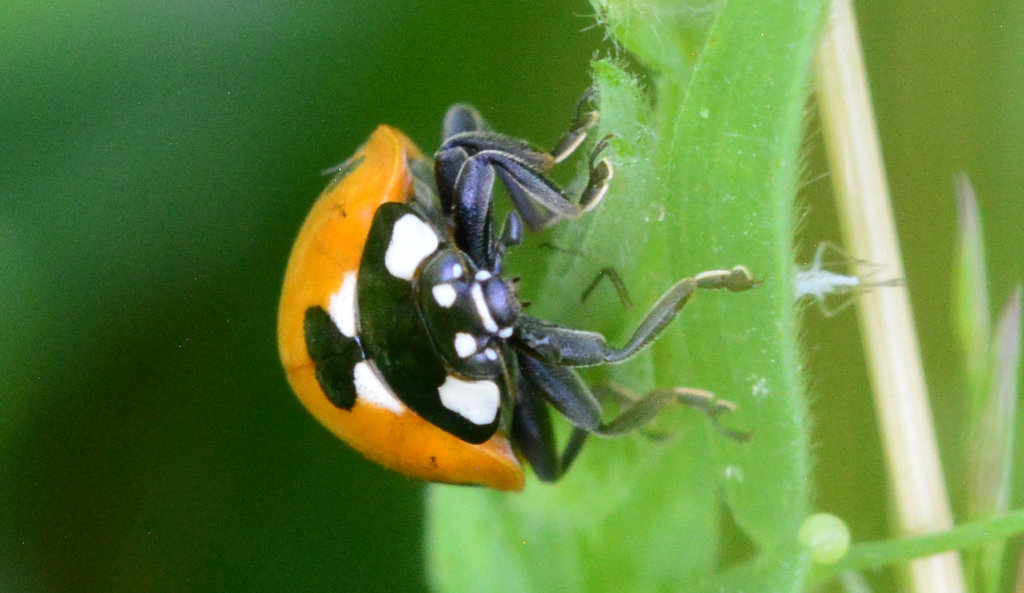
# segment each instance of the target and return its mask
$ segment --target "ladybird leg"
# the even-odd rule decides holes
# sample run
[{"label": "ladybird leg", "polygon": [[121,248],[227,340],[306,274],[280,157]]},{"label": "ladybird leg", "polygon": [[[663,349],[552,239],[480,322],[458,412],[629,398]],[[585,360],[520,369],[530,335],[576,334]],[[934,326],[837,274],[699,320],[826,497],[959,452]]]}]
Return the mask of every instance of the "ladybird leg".
[{"label": "ladybird leg", "polygon": [[587,105],[597,93],[596,87],[589,87],[578,100],[572,122],[569,128],[555,144],[555,148],[548,152],[536,148],[524,141],[493,132],[491,127],[475,108],[463,103],[453,105],[446,113],[443,123],[443,143],[442,150],[460,145],[470,153],[486,150],[501,150],[523,159],[542,170],[546,170],[568,158],[584,141],[588,133],[596,124],[599,119],[599,110],[586,110]]},{"label": "ladybird leg", "polygon": [[[495,259],[492,248],[491,230],[492,206],[495,171],[478,155],[465,158],[465,153],[460,147],[445,155],[457,159],[462,158],[456,181],[452,186],[450,212],[455,222],[454,229],[456,243],[460,249],[467,253],[478,265],[491,267]],[[436,169],[439,175],[443,167],[455,166],[455,162],[448,163],[438,155]],[[442,200],[446,190],[441,190]]]},{"label": "ladybird leg", "polygon": [[560,468],[563,475],[574,462],[583,446],[590,433],[579,428],[574,428],[561,454],[560,461]]},{"label": "ladybird leg", "polygon": [[590,155],[588,181],[579,199],[579,204],[583,212],[588,212],[602,200],[609,186],[614,173],[614,169],[611,162],[608,158],[602,158],[598,161],[598,157],[607,147],[613,135],[607,135],[596,145]]},{"label": "ladybird leg", "polygon": [[[583,94],[578,102],[573,122],[552,151],[546,152],[533,146],[525,141],[493,132],[489,125],[476,109],[466,104],[454,104],[446,113],[443,125],[443,142],[435,157],[436,180],[444,212],[450,212],[455,184],[462,166],[471,155],[486,151],[502,152],[524,163],[537,172],[545,171],[569,157],[584,141],[589,131],[598,122],[599,114],[597,110],[585,111],[585,106],[596,93],[596,87],[592,87]],[[610,167],[602,166],[601,174],[610,179]],[[530,220],[530,214],[524,214],[530,227],[537,228]],[[597,203],[594,199],[588,198],[581,203]],[[584,196],[594,192],[585,191]],[[595,166],[592,158],[591,169]],[[595,184],[587,184],[589,188]]]},{"label": "ladybird leg", "polygon": [[[468,182],[479,183],[482,175],[478,172],[472,176],[463,178],[463,168],[470,167],[476,169],[494,167],[496,160],[515,160],[515,168],[531,171],[531,176],[544,178],[540,172],[553,166],[553,157],[535,149],[523,141],[489,132],[466,132],[457,134],[445,142],[434,156],[434,168],[435,180],[443,213],[454,217],[457,223],[462,223],[464,214],[458,211],[458,201],[468,199],[459,193]],[[531,229],[538,228],[552,216],[549,212],[528,202],[518,203],[514,188],[509,186],[514,204],[526,223]],[[556,202],[564,202],[566,209],[570,209],[571,203],[552,182],[544,179],[545,193],[554,194]],[[473,197],[486,196],[488,207],[491,196],[490,191],[484,193],[478,190],[473,192]],[[476,204],[473,209],[481,209]]]},{"label": "ladybird leg", "polygon": [[548,405],[542,395],[535,392],[533,387],[521,384],[520,392],[528,395],[519,400],[515,408],[512,430],[513,439],[519,453],[523,455],[541,481],[554,482],[562,476],[577,457],[589,433],[582,429],[574,427],[569,439],[559,455],[556,449],[555,435],[552,427]]},{"label": "ladybird leg", "polygon": [[514,339],[519,347],[534,354],[538,358],[548,363],[564,366],[591,366],[606,363],[620,362],[631,357],[648,345],[666,328],[692,296],[696,289],[727,289],[731,291],[743,291],[754,287],[759,283],[744,266],[737,266],[730,270],[718,270],[705,272],[678,282],[663,295],[643,319],[625,346],[621,348],[610,347],[603,336],[598,333],[563,327],[525,315],[520,317]]},{"label": "ladybird leg", "polygon": [[599,110],[593,110],[585,111],[585,106],[597,93],[597,86],[591,86],[584,93],[577,102],[574,118],[569,129],[556,144],[551,154],[556,164],[565,160],[582,144],[590,130],[595,126],[599,119]]},{"label": "ladybird leg", "polygon": [[[462,195],[467,183],[479,183],[483,176],[479,173],[466,177],[464,169],[495,168],[506,186],[514,206],[530,229],[544,228],[563,220],[576,218],[596,206],[604,196],[613,174],[611,161],[596,158],[607,145],[607,138],[601,141],[591,154],[588,182],[579,199],[575,203],[542,173],[556,163],[553,156],[535,149],[523,141],[489,132],[463,132],[449,138],[435,155],[435,180],[443,211],[454,216],[459,223],[466,221],[459,211],[459,202],[478,199],[485,195],[488,201],[492,195],[476,189],[469,197]],[[482,205],[473,204],[472,208],[481,209]]]},{"label": "ladybird leg", "polygon": [[[609,386],[600,387],[596,393],[590,390],[572,369],[544,363],[523,355],[519,360],[521,373],[520,390],[513,427],[513,434],[517,445],[543,481],[554,481],[566,471],[576,458],[589,434],[605,437],[616,437],[643,427],[665,408],[671,405],[684,404],[706,414],[717,430],[730,439],[745,442],[750,434],[730,430],[719,423],[718,416],[736,410],[735,404],[718,398],[708,391],[691,388],[657,389],[639,398],[620,388]],[[554,435],[545,401],[565,416],[575,427],[560,456],[555,455]],[[618,416],[608,422],[602,421],[599,397],[618,400],[623,407]]]},{"label": "ladybird leg", "polygon": [[[514,209],[519,212],[527,226],[533,230],[537,230],[547,228],[562,220],[575,217],[578,209],[560,189],[544,177],[539,175],[535,179],[531,179],[524,183],[515,176],[504,169],[498,169],[498,173],[507,190]],[[544,199],[537,199],[538,195],[545,196]]]},{"label": "ladybird leg", "polygon": [[607,145],[608,138],[604,138],[595,148],[591,155],[587,184],[576,203],[569,199],[563,192],[535,169],[523,168],[521,164],[511,160],[502,160],[495,163],[499,168],[498,173],[506,187],[513,203],[531,229],[544,229],[565,220],[577,218],[593,209],[603,198],[607,191],[615,170],[608,158],[597,159]]},{"label": "ladybird leg", "polygon": [[749,290],[760,284],[744,266],[737,266],[729,270],[716,270],[703,272],[690,279],[685,279],[679,282],[663,295],[640,324],[627,344],[622,349],[610,349],[605,362],[618,362],[629,358],[652,342],[676,316],[691,297],[696,289],[714,290],[725,289],[734,292]]},{"label": "ladybird leg", "polygon": [[[601,405],[573,370],[560,367],[547,365],[526,356],[520,356],[520,398],[517,403],[513,425],[513,434],[516,445],[530,463],[541,480],[551,482],[561,477],[576,458],[586,440],[587,434],[601,428]],[[548,409],[549,404],[554,406],[575,425],[570,437],[560,454],[556,453],[555,438]]]},{"label": "ladybird leg", "polygon": [[598,430],[602,424],[600,403],[573,369],[553,364],[549,364],[527,355],[519,357],[520,369],[524,382],[532,391],[541,395],[576,427],[591,433]]},{"label": "ladybird leg", "polygon": [[456,191],[456,184],[463,166],[469,158],[467,150],[460,146],[454,146],[449,148],[443,148],[435,154],[434,165],[435,183],[443,214],[452,214],[454,206]]},{"label": "ladybird leg", "polygon": [[[572,201],[536,167],[510,153],[498,150],[484,150],[466,158],[467,152],[458,146],[438,153],[435,168],[438,178],[438,187],[444,204],[446,198],[451,201],[456,221],[465,222],[463,210],[475,211],[484,209],[480,201],[492,199],[490,191],[484,192],[479,185],[491,176],[486,176],[478,169],[496,169],[508,189],[513,205],[530,229],[541,229],[564,220],[577,218],[597,205],[605,193],[613,174],[613,169],[609,159],[602,159],[591,166],[588,183],[578,202]],[[458,172],[453,185],[448,181],[457,167]]]},{"label": "ladybird leg", "polygon": [[624,407],[619,416],[602,426],[595,434],[606,437],[612,437],[634,431],[644,426],[665,408],[671,405],[682,404],[707,415],[715,429],[729,439],[742,442],[749,440],[751,433],[732,430],[721,424],[718,416],[736,411],[736,405],[730,401],[717,398],[713,393],[702,389],[684,387],[652,390],[640,398],[618,386],[604,385],[596,388],[599,394],[624,402]]},{"label": "ladybird leg", "polygon": [[493,258],[493,272],[497,274],[501,273],[503,266],[504,255],[508,248],[520,245],[523,239],[523,224],[521,219],[515,211],[508,213],[502,227],[501,233],[497,242],[492,248]]},{"label": "ladybird leg", "polygon": [[443,120],[442,135],[442,142],[446,141],[453,136],[466,132],[481,131],[489,132],[491,129],[489,125],[476,109],[470,105],[464,103],[460,103],[451,106],[447,111]]},{"label": "ladybird leg", "polygon": [[515,178],[528,181],[532,187],[524,193],[541,195],[544,199],[518,200],[519,193],[510,191],[516,211],[528,227],[537,228],[548,221],[575,216],[580,209],[562,194],[561,190],[530,165],[500,151],[488,150],[471,155],[459,145],[438,152],[435,156],[435,172],[437,176],[437,185],[443,208],[455,221],[454,225],[456,244],[480,265],[494,262],[496,256],[490,252],[491,207],[496,169],[503,174],[510,169],[516,172]]},{"label": "ladybird leg", "polygon": [[[597,394],[586,386],[574,370],[559,366],[547,364],[525,356],[520,358],[520,368],[528,386],[540,394],[579,430],[605,437],[615,437],[633,431],[645,425],[666,407],[680,403],[706,414],[723,434],[735,440],[746,440],[748,435],[730,430],[720,425],[717,419],[720,414],[734,412],[737,407],[731,402],[719,399],[712,393],[705,390],[685,387],[653,390],[639,398],[621,388],[610,386],[599,387]],[[602,419],[598,394],[604,399],[615,399],[623,404],[623,408],[618,416],[606,423]]]},{"label": "ladybird leg", "polygon": [[[500,153],[523,162],[527,166],[538,171],[550,168],[553,164],[553,158],[548,154],[533,147],[524,141],[488,131],[470,131],[458,133],[446,140],[434,156],[434,170],[435,180],[444,213],[451,213],[454,207],[461,173],[470,158],[486,152]],[[453,119],[461,119],[460,115],[453,115]]]},{"label": "ladybird leg", "polygon": [[529,463],[540,480],[547,482],[556,481],[562,472],[561,466],[555,445],[555,437],[547,405],[532,384],[520,377],[518,397],[514,409],[511,433],[516,447]]},{"label": "ladybird leg", "polygon": [[505,247],[514,247],[520,245],[523,239],[523,224],[521,219],[518,214],[514,212],[509,212],[502,227],[500,238],[500,244]]}]

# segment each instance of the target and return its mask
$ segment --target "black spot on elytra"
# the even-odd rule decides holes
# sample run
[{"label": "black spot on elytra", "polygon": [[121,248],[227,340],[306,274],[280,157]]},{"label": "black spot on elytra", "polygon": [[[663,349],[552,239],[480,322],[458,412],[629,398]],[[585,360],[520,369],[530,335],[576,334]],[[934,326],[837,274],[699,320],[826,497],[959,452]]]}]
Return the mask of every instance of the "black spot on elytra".
[{"label": "black spot on elytra", "polygon": [[342,334],[323,307],[315,306],[307,309],[304,322],[304,328],[307,350],[311,359],[315,365],[316,378],[329,401],[338,408],[349,410],[354,406],[357,396],[353,380],[354,365],[364,359],[361,347],[357,339],[347,337]]}]

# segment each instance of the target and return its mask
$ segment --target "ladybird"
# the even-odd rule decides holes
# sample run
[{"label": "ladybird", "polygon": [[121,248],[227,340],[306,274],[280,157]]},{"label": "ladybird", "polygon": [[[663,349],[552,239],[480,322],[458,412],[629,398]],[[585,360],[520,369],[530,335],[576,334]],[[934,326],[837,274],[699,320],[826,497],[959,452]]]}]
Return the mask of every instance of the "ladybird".
[{"label": "ladybird", "polygon": [[[589,94],[580,101],[572,125],[551,152],[493,131],[475,109],[461,103],[450,108],[443,122],[443,143],[431,161],[400,131],[381,124],[352,158],[342,164],[307,216],[295,242],[285,274],[278,321],[279,352],[290,385],[306,408],[326,427],[372,461],[418,479],[515,491],[524,488],[523,461],[529,464],[541,481],[555,481],[565,472],[589,434],[610,436],[638,428],[672,401],[690,402],[714,413],[725,408],[698,389],[663,389],[629,401],[615,420],[603,421],[600,401],[573,368],[623,361],[646,346],[672,321],[696,288],[746,290],[757,283],[744,267],[707,272],[677,282],[655,304],[623,348],[610,347],[601,334],[557,325],[525,314],[513,281],[503,276],[505,253],[522,242],[525,229],[541,229],[576,218],[600,204],[613,174],[612,164],[600,156],[605,140],[591,154],[588,182],[580,197],[573,200],[544,174],[581,146],[599,114],[586,110]],[[559,452],[549,416],[552,406],[576,427],[568,443]],[[503,183],[513,204],[498,228],[491,196],[497,179]]]}]

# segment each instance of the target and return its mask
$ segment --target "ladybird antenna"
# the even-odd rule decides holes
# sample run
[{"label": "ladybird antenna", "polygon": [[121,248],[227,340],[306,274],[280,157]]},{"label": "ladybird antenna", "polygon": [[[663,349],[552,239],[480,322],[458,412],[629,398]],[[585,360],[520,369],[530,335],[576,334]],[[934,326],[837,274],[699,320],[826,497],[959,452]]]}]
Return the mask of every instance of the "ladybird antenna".
[{"label": "ladybird antenna", "polygon": [[493,270],[495,274],[502,271],[504,256],[508,248],[514,247],[520,245],[523,239],[523,224],[521,219],[515,211],[511,211],[506,217],[502,226],[502,230],[496,243],[492,247]]}]

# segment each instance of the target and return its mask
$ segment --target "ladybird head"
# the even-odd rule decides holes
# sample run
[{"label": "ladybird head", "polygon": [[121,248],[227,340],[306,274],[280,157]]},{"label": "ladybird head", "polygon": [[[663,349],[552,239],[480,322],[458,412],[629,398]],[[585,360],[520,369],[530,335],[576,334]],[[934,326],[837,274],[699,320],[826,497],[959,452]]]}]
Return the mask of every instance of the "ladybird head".
[{"label": "ladybird head", "polygon": [[517,321],[522,310],[522,306],[515,293],[514,286],[500,276],[482,270],[477,272],[475,276],[481,287],[482,295],[492,319],[499,328],[498,332],[503,339],[511,336],[511,330]]},{"label": "ladybird head", "polygon": [[503,370],[503,347],[505,340],[512,336],[521,308],[513,288],[499,276],[485,269],[477,269],[470,259],[456,249],[441,249],[421,269],[417,285],[417,301],[426,325],[436,347],[453,370],[467,377],[477,379],[497,377]]}]

